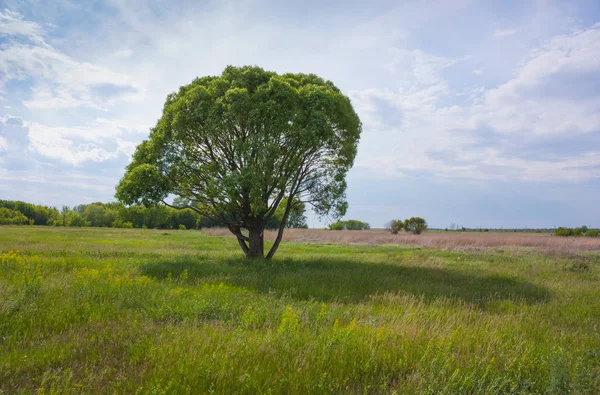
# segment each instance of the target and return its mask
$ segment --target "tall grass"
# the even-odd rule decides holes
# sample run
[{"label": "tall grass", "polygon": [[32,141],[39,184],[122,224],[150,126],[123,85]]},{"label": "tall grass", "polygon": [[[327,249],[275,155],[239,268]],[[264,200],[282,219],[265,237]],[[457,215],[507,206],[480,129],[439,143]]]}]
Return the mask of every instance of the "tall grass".
[{"label": "tall grass", "polygon": [[284,243],[273,262],[246,262],[233,239],[209,236],[199,232],[99,229],[0,228],[0,393],[150,393],[154,394],[239,393],[599,393],[600,387],[600,254],[589,252],[565,255],[542,254],[532,249],[516,254],[497,248],[462,251],[393,246],[362,246],[314,243]]},{"label": "tall grass", "polygon": [[[575,251],[581,250],[600,251],[600,238],[580,237],[558,237],[549,233],[499,232],[482,233],[453,231],[449,232],[427,232],[420,235],[415,235],[405,232],[395,235],[383,230],[335,231],[320,229],[288,229],[284,234],[284,240],[296,242],[324,242],[344,244],[380,245],[391,244],[396,245],[417,246],[446,249],[473,249],[489,247],[530,247],[548,250]],[[211,228],[203,231],[209,235],[234,237],[227,229],[219,228]],[[265,238],[272,241],[276,235],[276,231],[265,231]]]}]

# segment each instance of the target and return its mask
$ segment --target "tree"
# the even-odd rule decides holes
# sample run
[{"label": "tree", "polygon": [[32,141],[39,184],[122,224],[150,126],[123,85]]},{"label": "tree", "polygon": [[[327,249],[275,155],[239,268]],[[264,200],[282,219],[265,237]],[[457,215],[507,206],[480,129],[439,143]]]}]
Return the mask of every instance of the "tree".
[{"label": "tree", "polygon": [[330,230],[344,230],[345,228],[345,222],[343,221],[338,221],[329,225],[328,228]]},{"label": "tree", "polygon": [[419,217],[413,217],[404,221],[404,226],[405,230],[413,233],[414,234],[420,234],[425,230],[427,229],[427,224],[425,220],[423,218]]},{"label": "tree", "polygon": [[404,222],[401,220],[392,220],[389,227],[392,234],[398,234],[404,227]]},{"label": "tree", "polygon": [[345,176],[353,163],[361,130],[361,123],[350,102],[333,83],[311,74],[278,74],[255,67],[236,67],[228,66],[221,75],[199,78],[168,96],[160,119],[151,131],[150,137],[139,145],[117,188],[116,198],[127,204],[138,203],[148,205],[162,203],[172,206],[166,201],[169,196],[182,197],[194,203],[183,206],[225,226],[234,234],[247,258],[264,257],[264,227],[285,199],[283,215],[275,241],[266,258],[271,258],[279,246],[295,200],[310,204],[315,214],[339,217],[347,210]]},{"label": "tree", "polygon": [[368,223],[357,220],[347,220],[345,221],[338,221],[329,225],[329,230],[366,230],[370,229],[370,225]]},{"label": "tree", "polygon": [[34,220],[31,220],[25,216],[25,215],[18,211],[9,209],[4,207],[0,207],[0,225],[23,225],[32,224]]},{"label": "tree", "polygon": [[368,223],[357,220],[346,220],[348,221],[344,221],[345,225],[346,230],[366,230],[370,229],[370,225]]}]

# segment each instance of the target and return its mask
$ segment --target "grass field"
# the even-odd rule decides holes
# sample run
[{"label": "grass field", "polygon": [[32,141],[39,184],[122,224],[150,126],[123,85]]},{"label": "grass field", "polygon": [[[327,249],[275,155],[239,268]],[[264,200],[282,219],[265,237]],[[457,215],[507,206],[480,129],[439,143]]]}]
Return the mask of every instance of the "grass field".
[{"label": "grass field", "polygon": [[176,231],[19,227],[0,227],[0,393],[148,393],[152,394],[241,393],[256,394],[361,393],[600,393],[600,253],[592,248],[579,252],[569,248],[547,249],[491,247],[473,249],[388,245],[355,245],[285,242],[272,262],[247,262],[233,238],[212,236],[196,231]]}]

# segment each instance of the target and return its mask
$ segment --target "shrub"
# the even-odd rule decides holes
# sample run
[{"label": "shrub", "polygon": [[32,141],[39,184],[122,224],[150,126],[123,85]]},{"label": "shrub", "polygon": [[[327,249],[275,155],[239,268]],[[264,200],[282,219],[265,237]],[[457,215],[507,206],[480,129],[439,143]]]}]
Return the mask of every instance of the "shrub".
[{"label": "shrub", "polygon": [[414,234],[420,234],[425,230],[427,229],[427,224],[425,220],[423,218],[419,217],[413,217],[404,221],[404,227],[406,231],[409,231]]},{"label": "shrub", "polygon": [[344,230],[345,228],[345,226],[343,222],[342,221],[338,221],[329,225],[329,230]]},{"label": "shrub", "polygon": [[181,224],[179,224],[178,229],[181,230],[185,230],[187,229],[185,225]]},{"label": "shrub", "polygon": [[585,232],[586,231],[582,228],[576,228],[574,229],[573,230],[573,235],[576,236],[580,236],[584,234]]},{"label": "shrub", "polygon": [[0,225],[32,225],[33,221],[26,217],[25,215],[18,211],[2,207],[0,209]]},{"label": "shrub", "polygon": [[556,236],[560,236],[564,237],[571,236],[574,234],[573,229],[564,227],[560,227],[556,229],[555,229],[554,233]]},{"label": "shrub", "polygon": [[90,225],[90,223],[81,216],[81,215],[74,211],[70,211],[67,218],[67,223],[69,227],[85,227]]},{"label": "shrub", "polygon": [[357,220],[347,220],[345,221],[338,221],[329,225],[329,230],[366,230],[370,229],[370,225],[368,223]]},{"label": "shrub", "polygon": [[392,234],[398,234],[404,227],[404,222],[401,220],[392,220],[390,224],[390,230]]},{"label": "shrub", "polygon": [[586,237],[598,237],[600,236],[600,232],[596,229],[589,229],[585,234]]},{"label": "shrub", "polygon": [[357,220],[346,220],[348,221],[344,221],[345,227],[348,230],[366,230],[370,229],[370,225],[368,223]]}]

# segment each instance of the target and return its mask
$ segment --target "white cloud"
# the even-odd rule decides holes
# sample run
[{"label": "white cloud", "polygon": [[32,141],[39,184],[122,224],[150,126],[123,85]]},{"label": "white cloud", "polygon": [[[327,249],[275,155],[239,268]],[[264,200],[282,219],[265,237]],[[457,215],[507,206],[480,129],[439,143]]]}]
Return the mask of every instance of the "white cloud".
[{"label": "white cloud", "polygon": [[6,9],[4,12],[0,11],[0,35],[17,36],[23,36],[41,45],[45,45],[44,39],[43,39],[46,33],[45,29],[37,23],[23,20],[23,17],[19,14]]},{"label": "white cloud", "polygon": [[[442,177],[458,177],[478,179],[506,179],[581,180],[597,177],[596,161],[566,154],[558,161],[517,157],[510,153],[511,141],[502,147],[481,147],[480,140],[490,134],[501,134],[514,141],[542,139],[575,131],[594,134],[600,125],[599,95],[577,98],[539,93],[564,73],[594,73],[600,70],[599,26],[555,37],[527,55],[510,76],[503,75],[501,81],[491,64],[495,58],[484,61],[465,53],[437,55],[435,45],[425,48],[413,44],[416,36],[428,37],[419,43],[432,39],[420,32],[466,4],[442,2],[433,14],[425,7],[409,1],[391,12],[368,18],[342,16],[318,27],[287,22],[261,8],[262,2],[241,2],[233,5],[198,10],[189,4],[159,15],[144,3],[115,2],[116,15],[99,26],[91,39],[103,36],[87,52],[69,55],[46,44],[46,34],[40,26],[19,27],[22,36],[41,38],[33,43],[11,42],[0,50],[0,80],[33,79],[32,96],[23,102],[31,110],[55,109],[58,115],[52,122],[36,119],[29,122],[32,149],[47,157],[74,165],[90,162],[102,163],[133,152],[137,137],[125,137],[122,130],[145,131],[151,122],[159,117],[165,95],[196,76],[219,73],[226,64],[259,64],[270,70],[313,72],[333,80],[349,94],[365,125],[356,165],[385,174],[432,173]],[[508,46],[529,30],[539,30],[536,26],[499,30],[484,44],[501,45],[508,58],[518,51]],[[81,121],[79,126],[57,126],[70,115],[68,109],[83,108],[105,112],[99,120],[96,113]],[[478,87],[484,79],[496,82],[493,88]],[[435,157],[431,152],[448,153],[449,157]],[[13,14],[12,18],[22,24],[30,23]],[[215,38],[214,31],[224,32]]]},{"label": "white cloud", "polygon": [[600,130],[600,98],[597,94],[586,98],[575,98],[563,95],[556,97],[542,94],[532,97],[535,92],[559,82],[563,74],[574,75],[581,74],[581,78],[589,78],[588,73],[592,73],[594,78],[600,78],[600,25],[595,25],[589,29],[553,38],[549,43],[532,52],[528,60],[518,71],[516,77],[485,94],[483,104],[476,109],[478,121],[486,123],[498,131],[543,134],[567,133],[575,131],[593,132]]},{"label": "white cloud", "polygon": [[[447,105],[456,92],[450,89],[442,74],[443,70],[454,63],[450,60],[443,60],[420,53],[404,51],[402,61],[396,63],[404,69],[397,84],[399,89],[371,89],[351,92],[351,97],[365,125],[365,134],[360,147],[356,165],[388,175],[423,171],[444,177],[540,181],[582,181],[600,177],[600,150],[586,151],[580,155],[564,155],[560,158],[544,158],[535,155],[529,158],[518,157],[511,153],[510,147],[526,141],[534,145],[541,143],[546,136],[567,135],[574,133],[600,133],[600,95],[595,94],[572,97],[556,86],[567,73],[571,79],[589,78],[590,73],[600,79],[600,24],[591,28],[556,37],[531,53],[512,79],[492,89],[472,91],[474,101],[461,105]],[[486,148],[479,144],[480,139],[494,133],[515,135],[506,141],[507,146]],[[451,156],[435,158],[430,152],[443,152]],[[557,91],[555,95],[547,93],[547,90]],[[381,113],[386,106],[390,106],[386,113]]]},{"label": "white cloud", "polygon": [[113,160],[122,157],[129,157],[133,154],[136,144],[132,139],[139,140],[139,128],[135,128],[110,120],[100,118],[83,126],[75,127],[51,126],[35,122],[24,120],[18,117],[7,115],[0,118],[0,124],[4,127],[14,127],[12,134],[19,141],[11,147],[0,127],[0,151],[5,151],[13,156],[18,155],[22,160],[32,153],[40,155],[47,160],[74,166],[78,166],[86,162],[94,162],[99,163]]},{"label": "white cloud", "polygon": [[[117,158],[121,154],[129,157],[133,152],[136,143],[118,137],[129,132],[126,128],[111,121],[103,119],[98,119],[88,125],[79,127],[53,127],[33,122],[23,122],[29,129],[30,148],[48,158],[61,162],[73,165],[78,165],[86,161],[103,162]],[[102,147],[108,143],[113,143],[117,146],[112,150]]]},{"label": "white cloud", "polygon": [[100,110],[106,110],[117,102],[123,100],[139,100],[141,95],[131,76],[113,71],[107,68],[85,62],[77,61],[46,43],[43,29],[37,24],[25,20],[18,14],[7,11],[0,13],[0,22],[10,19],[10,24],[0,25],[0,35],[23,35],[31,39],[31,43],[13,41],[0,47],[0,88],[11,80],[32,80],[32,98],[23,102],[30,109],[42,110],[87,107]]}]

